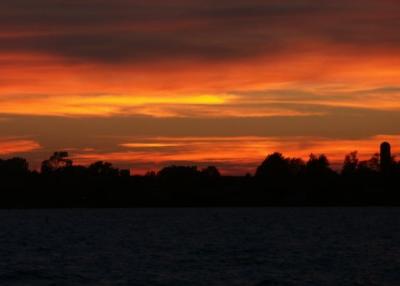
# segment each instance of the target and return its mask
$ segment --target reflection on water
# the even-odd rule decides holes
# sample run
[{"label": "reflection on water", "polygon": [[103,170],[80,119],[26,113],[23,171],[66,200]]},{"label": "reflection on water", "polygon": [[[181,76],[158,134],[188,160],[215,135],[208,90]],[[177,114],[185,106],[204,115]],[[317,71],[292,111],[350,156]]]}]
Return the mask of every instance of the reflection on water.
[{"label": "reflection on water", "polygon": [[398,285],[400,274],[397,268],[400,263],[400,209],[366,208],[284,208],[216,209],[142,209],[78,210],[0,210],[0,285],[202,285]]}]

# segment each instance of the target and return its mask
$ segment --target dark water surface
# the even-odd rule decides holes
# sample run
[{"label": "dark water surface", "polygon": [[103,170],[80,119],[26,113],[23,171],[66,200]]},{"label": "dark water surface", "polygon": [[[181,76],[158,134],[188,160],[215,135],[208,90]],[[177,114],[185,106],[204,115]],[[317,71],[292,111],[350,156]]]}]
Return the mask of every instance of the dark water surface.
[{"label": "dark water surface", "polygon": [[400,285],[400,209],[380,208],[226,208],[200,209],[120,209],[100,210],[96,209],[52,210],[0,210],[0,285],[200,285],[367,285]]}]

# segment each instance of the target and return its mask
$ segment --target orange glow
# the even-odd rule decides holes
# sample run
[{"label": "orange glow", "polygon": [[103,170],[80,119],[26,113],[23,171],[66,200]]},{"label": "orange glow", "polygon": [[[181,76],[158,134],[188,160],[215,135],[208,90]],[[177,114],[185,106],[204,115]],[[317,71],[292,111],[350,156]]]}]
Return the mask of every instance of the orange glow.
[{"label": "orange glow", "polygon": [[[141,114],[159,117],[183,116],[188,107],[194,111],[195,116],[275,116],[298,116],[311,114],[295,107],[289,109],[272,107],[271,104],[291,104],[295,105],[318,104],[328,106],[390,110],[399,110],[400,92],[393,92],[389,94],[368,91],[397,85],[397,80],[400,76],[400,58],[395,54],[385,56],[381,54],[362,54],[355,56],[351,50],[346,55],[336,54],[333,48],[322,46],[320,52],[309,55],[305,53],[294,56],[286,55],[272,58],[264,57],[233,62],[215,63],[203,63],[192,60],[185,62],[163,63],[156,67],[151,64],[110,66],[102,64],[72,62],[52,56],[28,54],[0,54],[2,84],[0,86],[0,113],[16,114],[82,116],[103,116],[115,114]],[[264,90],[276,91],[278,95],[258,96],[241,96],[240,91],[248,93],[263,91]],[[283,90],[290,90],[298,96],[288,99],[278,93]],[[225,107],[217,112],[212,111],[213,106]],[[303,98],[302,93],[309,93],[313,98]]]},{"label": "orange glow", "polygon": [[0,139],[0,154],[15,154],[23,152],[38,166],[47,155],[59,149],[70,151],[76,163],[88,164],[97,160],[107,160],[127,168],[132,167],[135,174],[170,164],[215,164],[226,173],[242,174],[253,171],[269,152],[279,151],[288,156],[306,158],[312,152],[326,153],[337,168],[345,154],[356,149],[362,158],[367,158],[377,151],[380,141],[391,141],[395,150],[399,148],[400,130],[400,41],[398,30],[400,6],[395,0],[340,1],[262,1],[258,0],[216,1],[207,0],[141,1],[114,0],[110,1],[24,1],[0,0]]},{"label": "orange glow", "polygon": [[0,155],[8,155],[27,152],[35,150],[40,148],[41,146],[36,142],[31,140],[17,139],[0,139]]},{"label": "orange glow", "polygon": [[144,173],[151,169],[157,169],[167,165],[176,163],[189,165],[194,164],[204,165],[213,164],[217,166],[226,174],[243,174],[247,172],[253,173],[257,167],[268,154],[277,151],[289,157],[298,157],[306,161],[311,153],[326,154],[330,160],[334,168],[338,169],[342,163],[345,155],[357,149],[361,160],[366,160],[379,151],[379,145],[382,141],[387,140],[394,143],[393,147],[394,151],[400,150],[400,136],[377,136],[366,140],[336,140],[320,138],[295,137],[285,138],[257,137],[223,137],[201,138],[194,137],[182,138],[150,138],[145,141],[132,143],[122,143],[121,146],[125,147],[126,151],[113,152],[107,153],[87,152],[74,154],[74,160],[81,164],[88,164],[96,160],[110,161],[118,164],[124,162],[145,166],[132,169],[135,174]]}]

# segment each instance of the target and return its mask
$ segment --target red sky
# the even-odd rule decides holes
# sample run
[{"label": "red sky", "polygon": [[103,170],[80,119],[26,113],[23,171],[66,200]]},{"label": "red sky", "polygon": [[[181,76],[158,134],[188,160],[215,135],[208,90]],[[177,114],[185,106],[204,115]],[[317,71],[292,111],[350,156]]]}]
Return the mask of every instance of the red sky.
[{"label": "red sky", "polygon": [[5,0],[0,3],[0,151],[1,157],[26,156],[35,168],[54,150],[67,149],[78,164],[102,159],[110,161],[119,166],[130,167],[137,173],[171,164],[214,164],[229,173],[242,173],[253,170],[268,153],[279,150],[289,156],[307,157],[310,152],[327,153],[337,165],[348,151],[359,150],[361,156],[368,157],[377,151],[377,144],[382,140],[390,140],[396,148],[400,130],[400,64],[399,3],[393,0],[317,1],[306,0],[260,1],[210,1],[175,0],[171,1],[129,1],[125,0],[103,1]]}]

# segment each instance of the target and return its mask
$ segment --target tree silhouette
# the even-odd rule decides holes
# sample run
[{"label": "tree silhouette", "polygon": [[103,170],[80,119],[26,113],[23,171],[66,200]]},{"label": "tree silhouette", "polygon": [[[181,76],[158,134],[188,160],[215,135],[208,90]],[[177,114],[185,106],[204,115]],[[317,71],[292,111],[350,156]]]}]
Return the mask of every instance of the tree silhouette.
[{"label": "tree silhouette", "polygon": [[118,176],[119,174],[119,170],[113,167],[112,164],[108,162],[99,161],[89,165],[88,170],[88,171],[90,175],[99,176],[109,177],[110,176]]},{"label": "tree silhouette", "polygon": [[0,174],[5,175],[17,176],[18,175],[25,175],[29,173],[29,166],[28,162],[23,158],[16,157],[6,160],[0,160]]},{"label": "tree silhouette", "polygon": [[290,174],[289,169],[289,163],[288,159],[284,158],[282,154],[277,152],[274,153],[269,155],[268,155],[261,165],[257,168],[255,176],[259,178],[278,179],[282,178]]},{"label": "tree silhouette", "polygon": [[218,169],[214,166],[209,166],[201,170],[202,177],[203,176],[207,178],[219,178],[221,175]]},{"label": "tree silhouette", "polygon": [[41,167],[41,172],[44,173],[50,173],[67,167],[71,167],[73,165],[73,161],[69,159],[68,160],[69,155],[68,152],[64,151],[60,151],[58,152],[54,152],[52,156],[47,160],[43,161]]},{"label": "tree silhouette", "polygon": [[280,153],[276,152],[267,156],[267,157],[257,169],[255,174],[256,178],[262,178],[271,180],[276,181],[286,178],[301,175],[304,171],[305,165],[304,161],[298,158],[286,158]]},{"label": "tree silhouette", "polygon": [[377,153],[376,153],[368,160],[359,162],[359,166],[358,167],[359,171],[364,173],[379,172],[380,170],[380,155]]},{"label": "tree silhouette", "polygon": [[400,205],[400,194],[397,189],[400,176],[400,164],[391,155],[388,148],[381,151],[391,163],[390,172],[383,170],[381,156],[377,154],[367,161],[359,161],[356,150],[345,156],[342,171],[338,173],[332,170],[328,158],[324,155],[311,154],[307,163],[298,158],[285,157],[280,153],[276,152],[268,155],[256,170],[255,176],[223,176],[216,167],[210,166],[200,170],[195,166],[169,166],[162,169],[157,173],[151,171],[144,176],[131,176],[129,170],[120,170],[108,162],[98,161],[86,167],[72,164],[67,152],[56,152],[47,160],[42,162],[42,173],[29,170],[28,162],[24,158],[0,159],[0,207],[122,207],[145,206],[240,206],[293,205]]},{"label": "tree silhouette", "polygon": [[342,174],[345,175],[353,175],[356,173],[359,166],[358,152],[357,151],[353,151],[345,156],[345,157],[342,169]]},{"label": "tree silhouette", "polygon": [[309,160],[307,161],[306,166],[306,173],[311,176],[318,178],[320,176],[325,176],[330,174],[334,171],[330,168],[330,163],[326,156],[322,154],[318,156],[314,154],[310,154]]},{"label": "tree silhouette", "polygon": [[298,158],[290,158],[289,161],[289,170],[291,175],[294,176],[299,176],[303,174],[305,170],[305,163],[302,159]]}]

